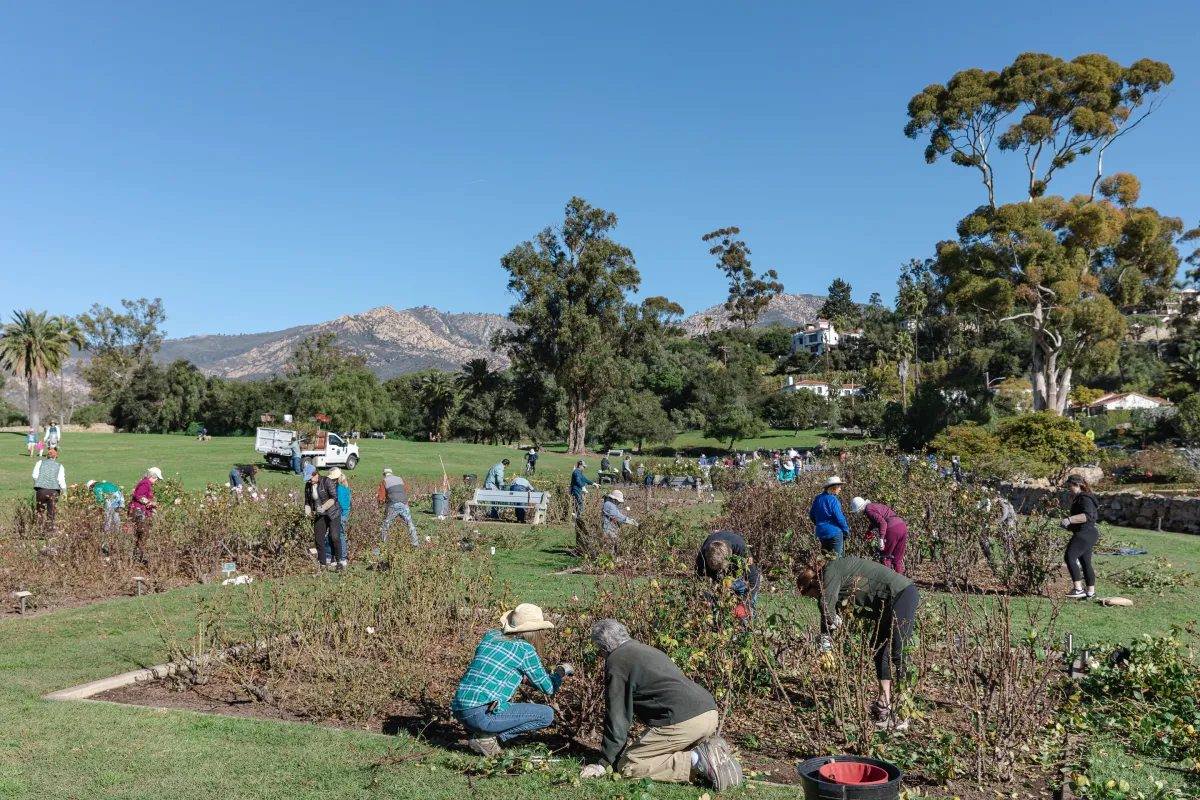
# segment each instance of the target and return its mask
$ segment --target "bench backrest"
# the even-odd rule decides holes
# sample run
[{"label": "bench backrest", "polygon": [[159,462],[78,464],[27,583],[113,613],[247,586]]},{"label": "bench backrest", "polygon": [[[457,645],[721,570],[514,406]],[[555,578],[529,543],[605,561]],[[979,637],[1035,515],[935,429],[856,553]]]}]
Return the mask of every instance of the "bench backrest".
[{"label": "bench backrest", "polygon": [[542,505],[548,496],[548,492],[536,491],[522,491],[488,490],[479,489],[474,492],[473,502],[477,504],[532,505]]}]

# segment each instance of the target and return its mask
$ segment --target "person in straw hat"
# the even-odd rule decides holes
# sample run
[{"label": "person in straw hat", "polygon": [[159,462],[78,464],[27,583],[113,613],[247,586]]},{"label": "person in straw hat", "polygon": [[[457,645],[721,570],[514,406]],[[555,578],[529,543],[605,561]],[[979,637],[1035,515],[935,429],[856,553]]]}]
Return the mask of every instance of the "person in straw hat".
[{"label": "person in straw hat", "polygon": [[628,524],[637,527],[637,522],[624,514],[621,508],[625,501],[622,490],[613,490],[605,497],[601,511],[602,523],[602,531],[609,545],[615,550],[619,539],[621,525]]},{"label": "person in straw hat", "polygon": [[488,631],[477,647],[472,661],[457,688],[451,707],[454,716],[470,734],[468,743],[471,750],[487,757],[496,757],[501,751],[501,744],[520,734],[548,727],[554,721],[554,709],[547,705],[510,703],[514,694],[524,678],[547,695],[555,694],[565,677],[575,674],[570,664],[560,664],[548,675],[542,663],[548,631],[556,626],[545,618],[541,608],[532,604],[522,604],[500,617],[500,628]]},{"label": "person in straw hat", "polygon": [[848,524],[844,515],[838,496],[842,488],[843,480],[835,474],[825,481],[823,491],[815,497],[810,509],[809,517],[815,526],[815,534],[820,544],[822,553],[834,553],[840,557],[843,551],[844,537],[849,534]]}]

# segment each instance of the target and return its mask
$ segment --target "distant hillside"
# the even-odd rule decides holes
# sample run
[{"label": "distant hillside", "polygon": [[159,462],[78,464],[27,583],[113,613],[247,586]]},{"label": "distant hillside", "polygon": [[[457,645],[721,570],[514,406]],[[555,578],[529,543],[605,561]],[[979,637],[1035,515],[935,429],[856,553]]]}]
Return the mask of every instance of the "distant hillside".
[{"label": "distant hillside", "polygon": [[507,318],[493,314],[447,314],[428,307],[398,311],[386,305],[357,315],[349,315],[327,322],[268,333],[237,335],[205,335],[165,341],[157,357],[166,363],[182,357],[197,365],[205,374],[233,378],[265,377],[277,372],[282,373],[288,357],[298,342],[311,334],[326,331],[336,332],[340,344],[367,358],[368,366],[382,379],[432,368],[456,371],[462,363],[474,358],[486,358],[496,367],[507,366],[507,359],[491,351],[489,343],[494,333],[513,327]]},{"label": "distant hillside", "polygon": [[[773,323],[781,323],[790,327],[798,327],[815,319],[819,310],[828,298],[821,296],[798,294],[780,294],[773,299],[765,312],[760,316],[757,325],[761,326]],[[720,330],[735,325],[729,318],[729,312],[720,304],[687,317],[682,324],[689,337],[701,335],[710,330]]]}]

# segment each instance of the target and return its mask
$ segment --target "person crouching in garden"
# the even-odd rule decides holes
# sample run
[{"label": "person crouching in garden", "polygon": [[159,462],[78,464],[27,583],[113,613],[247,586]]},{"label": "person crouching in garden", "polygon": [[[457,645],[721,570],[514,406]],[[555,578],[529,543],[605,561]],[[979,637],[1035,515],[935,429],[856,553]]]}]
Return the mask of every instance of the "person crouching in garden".
[{"label": "person crouching in garden", "polygon": [[[595,622],[589,636],[605,661],[605,713],[601,763],[584,766],[579,777],[586,779],[604,776],[609,765],[627,779],[649,778],[658,782],[687,783],[700,777],[719,791],[742,784],[742,769],[725,740],[717,734],[719,718],[714,698],[708,691],[685,676],[678,666],[662,651],[633,640],[623,624],[612,618]],[[648,726],[634,742],[626,746],[627,737],[634,718]]]},{"label": "person crouching in garden", "polygon": [[468,732],[470,750],[487,757],[495,757],[501,753],[501,745],[519,734],[547,728],[554,720],[554,708],[540,704],[512,704],[512,698],[524,678],[547,695],[555,694],[565,677],[575,674],[570,664],[561,664],[548,674],[542,663],[548,632],[555,624],[545,619],[541,608],[531,604],[522,604],[500,617],[500,627],[484,634],[471,663],[459,684],[451,705],[452,714]]},{"label": "person crouching in garden", "polygon": [[104,510],[105,520],[105,532],[110,533],[120,531],[120,511],[124,506],[123,494],[118,486],[108,481],[88,480],[87,485],[88,489],[93,492],[98,506]]},{"label": "person crouching in garden", "polygon": [[905,674],[904,650],[912,634],[919,598],[915,585],[908,579],[883,565],[855,557],[840,557],[826,563],[818,569],[806,566],[797,576],[797,588],[803,596],[818,599],[824,658],[832,659],[832,643],[828,635],[842,623],[838,610],[843,605],[867,611],[876,623],[873,645],[878,686],[877,700],[870,707],[871,716],[877,727],[901,730],[908,726],[908,720],[898,721],[892,713],[892,688],[893,668],[903,678]]},{"label": "person crouching in garden", "polygon": [[605,546],[612,551],[616,551],[618,547],[621,527],[626,524],[636,527],[638,523],[632,518],[625,515],[621,509],[621,505],[625,502],[622,490],[614,490],[604,498],[601,512],[602,528]]},{"label": "person crouching in garden", "polygon": [[809,518],[815,525],[815,534],[820,544],[822,553],[835,553],[838,557],[843,554],[844,538],[850,532],[838,496],[844,483],[841,478],[835,475],[825,481],[822,493],[815,497],[810,509]]},{"label": "person crouching in garden", "polygon": [[851,511],[856,514],[865,513],[869,521],[870,530],[877,532],[879,548],[879,560],[900,574],[904,574],[904,559],[908,534],[906,521],[887,506],[879,503],[872,503],[860,497],[854,497],[851,503]]},{"label": "person crouching in garden", "polygon": [[[326,566],[332,566],[335,545],[332,540],[338,535],[341,511],[337,498],[337,482],[328,477],[322,477],[315,467],[311,464],[304,467],[304,475],[306,482],[304,497],[305,515],[313,519],[315,547],[318,559]],[[338,560],[343,559],[343,554],[338,553]]]},{"label": "person crouching in garden", "polygon": [[257,465],[240,465],[231,470],[229,474],[229,482],[232,492],[236,495],[244,484],[248,484],[251,489],[256,488],[256,480],[259,469]]},{"label": "person crouching in garden", "polygon": [[730,590],[737,596],[739,603],[733,612],[740,619],[753,619],[756,607],[756,602],[761,586],[761,575],[744,538],[734,532],[721,530],[710,534],[703,543],[695,559],[696,575],[723,584],[728,577]]},{"label": "person crouching in garden", "polygon": [[[1061,520],[1061,526],[1071,532],[1072,536],[1066,548],[1065,559],[1074,586],[1066,596],[1071,599],[1093,599],[1096,595],[1095,585],[1096,580],[1092,562],[1092,553],[1100,535],[1096,525],[1100,503],[1085,478],[1077,474],[1072,474],[1067,478],[1066,485],[1073,495],[1069,516]],[[1086,580],[1086,592],[1083,586]]]}]

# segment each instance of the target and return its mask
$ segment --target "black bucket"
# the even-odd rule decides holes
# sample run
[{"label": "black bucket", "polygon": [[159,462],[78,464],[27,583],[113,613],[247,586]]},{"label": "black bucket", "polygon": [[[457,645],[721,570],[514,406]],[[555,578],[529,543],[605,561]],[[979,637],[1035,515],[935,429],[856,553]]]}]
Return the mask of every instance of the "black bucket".
[{"label": "black bucket", "polygon": [[[898,800],[903,776],[902,771],[891,763],[876,759],[851,756],[823,756],[807,760],[797,765],[797,769],[803,788],[805,800]],[[856,763],[867,764],[878,767],[886,771],[888,780],[884,783],[860,785],[840,784],[827,781],[818,774],[818,769],[834,760],[843,763]]]}]

